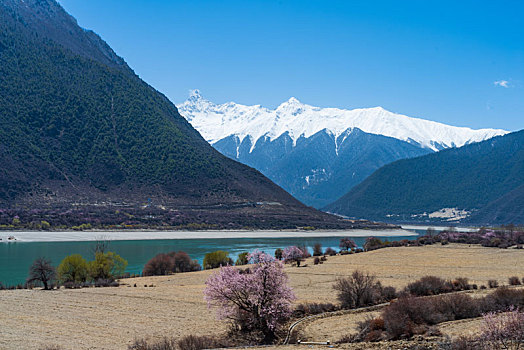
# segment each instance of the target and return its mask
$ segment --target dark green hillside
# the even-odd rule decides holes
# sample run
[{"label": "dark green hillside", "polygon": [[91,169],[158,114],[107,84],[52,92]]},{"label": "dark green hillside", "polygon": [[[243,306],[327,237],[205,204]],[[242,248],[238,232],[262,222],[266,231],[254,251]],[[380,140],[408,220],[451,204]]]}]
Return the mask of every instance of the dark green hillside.
[{"label": "dark green hillside", "polygon": [[[168,99],[141,80],[96,34],[79,28],[74,20],[53,0],[4,0],[0,5],[0,225],[8,225],[16,214],[25,222],[53,221],[67,224],[66,218],[74,218],[75,223],[146,225],[151,221],[157,226],[174,226],[195,223],[233,227],[292,227],[311,224],[328,227],[348,227],[347,222],[304,206],[257,171],[220,155],[190,126]],[[125,214],[118,208],[130,208]],[[149,212],[140,212],[145,206]]]},{"label": "dark green hillside", "polygon": [[[0,44],[3,48],[0,54],[0,106],[1,116],[0,141],[7,152],[2,152],[2,157],[9,157],[1,163],[13,165],[4,169],[4,173],[12,171],[17,164],[24,165],[23,174],[15,175],[15,179],[27,177],[27,181],[41,176],[67,180],[74,184],[79,179],[88,178],[92,186],[104,190],[131,181],[138,184],[170,184],[181,180],[188,181],[220,178],[226,174],[221,160],[177,112],[167,99],[129,72],[104,65],[96,61],[74,54],[60,45],[39,35],[22,22],[2,12]],[[27,190],[27,183],[19,189],[2,194],[3,199],[11,200]]]},{"label": "dark green hillside", "polygon": [[470,222],[483,225],[487,225],[491,223],[500,224],[511,224],[511,223],[520,225],[524,224],[524,185],[522,185],[517,188],[509,192],[496,200],[491,202],[480,210],[476,212],[464,222]]},{"label": "dark green hillside", "polygon": [[[457,208],[475,211],[483,208],[520,186],[524,183],[524,130],[485,141],[412,159],[403,160],[384,166],[336,202],[328,206],[327,210],[350,216],[372,219],[386,219],[388,214],[396,215],[388,219],[411,221],[412,220],[425,221],[427,217],[410,218],[413,214],[430,213],[443,208]],[[474,216],[478,222],[482,221],[482,217]]]}]

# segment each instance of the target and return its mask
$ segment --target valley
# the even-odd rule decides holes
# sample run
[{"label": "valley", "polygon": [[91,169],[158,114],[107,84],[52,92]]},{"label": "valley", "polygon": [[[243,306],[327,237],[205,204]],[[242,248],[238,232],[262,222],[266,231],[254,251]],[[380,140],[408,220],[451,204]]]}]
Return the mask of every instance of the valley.
[{"label": "valley", "polygon": [[[28,290],[0,291],[0,301],[2,332],[0,338],[0,347],[28,349],[45,345],[63,345],[66,349],[74,342],[76,349],[102,348],[109,349],[124,349],[137,338],[160,339],[165,336],[179,338],[188,334],[203,335],[223,334],[226,330],[226,324],[215,319],[215,310],[209,310],[203,298],[204,281],[214,270],[177,274],[171,276],[149,277],[122,280],[123,285],[115,288],[92,288],[52,291]],[[467,276],[472,284],[486,285],[489,279],[496,279],[501,284],[507,284],[508,276],[521,275],[524,262],[523,250],[490,248],[458,244],[413,247],[387,248],[361,254],[329,257],[323,265],[314,265],[311,258],[306,261],[308,266],[298,268],[287,265],[285,270],[298,298],[295,304],[308,302],[323,303],[337,303],[336,294],[332,287],[337,277],[349,276],[356,268],[375,274],[383,284],[401,288],[423,276],[433,275],[448,279]],[[311,323],[303,330],[305,339],[317,341],[336,340],[356,330],[352,326],[357,321],[349,315],[341,318],[327,318]],[[385,348],[386,344],[370,344],[338,345],[343,349]],[[443,331],[456,336],[451,324],[443,325]],[[288,349],[284,346],[275,348]]]},{"label": "valley", "polygon": [[323,208],[341,197],[381,167],[397,160],[416,157],[484,140],[507,133],[503,130],[491,129],[474,130],[452,126],[390,112],[380,107],[348,110],[335,108],[321,108],[305,104],[294,98],[282,103],[274,110],[257,105],[247,106],[232,102],[216,104],[204,98],[198,90],[194,90],[185,102],[178,104],[179,111],[202,135],[213,147],[226,156],[257,169],[303,203],[318,208]]}]

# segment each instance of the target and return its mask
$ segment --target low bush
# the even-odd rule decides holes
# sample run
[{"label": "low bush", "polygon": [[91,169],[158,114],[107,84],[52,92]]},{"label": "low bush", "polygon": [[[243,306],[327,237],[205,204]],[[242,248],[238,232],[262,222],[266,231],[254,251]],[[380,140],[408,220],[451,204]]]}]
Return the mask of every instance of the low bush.
[{"label": "low bush", "polygon": [[128,346],[128,350],[197,350],[227,347],[231,345],[231,343],[224,339],[207,336],[198,336],[190,335],[179,339],[165,337],[161,340],[157,341],[153,341],[142,339],[135,340],[132,344]]},{"label": "low bush", "polygon": [[64,288],[67,289],[77,289],[82,287],[82,285],[81,283],[75,282],[69,281],[71,282],[67,282],[63,283]]},{"label": "low bush", "polygon": [[510,276],[508,280],[509,284],[509,285],[513,286],[517,285],[521,285],[521,283],[518,277],[514,276],[511,277]]},{"label": "low bush", "polygon": [[[367,340],[374,341],[385,339],[393,340],[407,338],[417,334],[426,334],[433,333],[431,326],[442,322],[479,317],[485,313],[516,310],[524,306],[524,290],[511,289],[506,287],[501,287],[485,297],[475,299],[466,294],[445,295],[426,297],[418,297],[407,294],[404,295],[384,309],[381,315],[381,320],[368,321],[361,326],[359,334],[353,337],[357,341]],[[485,342],[496,337],[492,335],[484,337]],[[459,349],[460,343],[455,344],[449,343]],[[505,320],[504,324],[511,323]],[[524,329],[524,323],[521,328]]]},{"label": "low bush", "polygon": [[197,350],[206,349],[221,348],[231,346],[226,340],[207,336],[199,336],[189,335],[177,341],[178,349],[183,350]]},{"label": "low bush", "polygon": [[97,287],[118,287],[119,285],[120,284],[112,279],[105,279],[101,278],[94,281],[94,286]]},{"label": "low bush", "polygon": [[356,270],[349,277],[343,278],[339,278],[334,285],[333,288],[338,291],[337,297],[341,304],[341,307],[345,309],[352,309],[370,305],[374,305],[384,301],[386,295],[389,297],[394,290],[387,288],[384,292],[384,289],[374,275]]},{"label": "low bush", "polygon": [[480,340],[474,337],[471,337],[461,336],[456,339],[451,340],[449,343],[445,344],[446,348],[450,350],[485,350],[485,348]]},{"label": "low bush", "polygon": [[486,247],[496,247],[505,249],[511,246],[518,246],[524,243],[524,230],[512,228],[502,227],[502,228],[494,230],[482,228],[475,232],[458,232],[455,230],[447,230],[440,233],[437,238],[439,238],[442,242],[447,241],[455,243],[470,244],[480,244]]},{"label": "low bush", "polygon": [[150,259],[145,265],[142,272],[143,276],[151,276],[166,275],[174,270],[174,262],[172,258],[167,254],[161,253]]},{"label": "low bush", "polygon": [[468,278],[460,277],[459,277],[452,281],[452,283],[453,289],[457,291],[468,290],[472,289],[472,287],[469,283],[469,282]]},{"label": "low bush", "polygon": [[370,251],[382,248],[383,247],[383,243],[379,238],[373,237],[368,237],[365,242],[364,246],[363,247],[365,251]]},{"label": "low bush", "polygon": [[128,350],[179,350],[176,340],[172,338],[165,337],[161,340],[155,342],[144,339],[140,339],[136,340],[132,344],[128,346]]},{"label": "low bush", "polygon": [[425,276],[419,280],[408,284],[404,291],[416,296],[423,296],[436,295],[453,291],[453,287],[450,282],[448,282],[438,277],[434,276]]},{"label": "low bush", "polygon": [[338,253],[335,250],[330,247],[326,248],[326,249],[324,253],[324,255],[330,256],[334,256]]},{"label": "low bush", "polygon": [[514,307],[524,307],[524,290],[520,289],[511,289],[505,286],[498,288],[493,292],[482,299],[482,308],[483,312],[491,312],[501,310],[506,310],[513,306]]},{"label": "low bush", "polygon": [[444,295],[440,297],[435,299],[437,304],[436,307],[437,312],[441,313],[445,319],[456,320],[472,318],[480,316],[482,309],[481,305],[473,298],[466,294],[456,294],[452,295]]},{"label": "low bush", "polygon": [[382,287],[380,292],[381,292],[382,299],[385,301],[389,301],[394,300],[398,296],[397,292],[395,288],[390,286],[385,286],[387,287]]},{"label": "low bush", "polygon": [[310,315],[314,315],[323,313],[337,311],[338,307],[331,303],[308,303],[304,304],[300,304],[296,306],[293,312],[293,316],[299,318],[297,317],[302,317]]},{"label": "low bush", "polygon": [[448,295],[422,298],[422,297],[405,296],[398,299],[383,311],[382,316],[384,323],[384,329],[388,339],[400,339],[404,337],[410,337],[416,334],[422,334],[428,332],[429,326],[448,321],[476,317],[480,316],[480,308],[470,296],[463,294],[457,295]]},{"label": "low bush", "polygon": [[173,259],[174,268],[173,272],[178,273],[197,271],[200,271],[202,268],[197,260],[192,260],[187,253],[182,251],[176,252],[171,252],[167,254]]},{"label": "low bush", "polygon": [[318,256],[314,258],[314,265],[318,265],[320,262],[321,261],[319,257]]},{"label": "low bush", "polygon": [[496,280],[488,280],[488,287],[491,288],[498,288],[498,281]]}]

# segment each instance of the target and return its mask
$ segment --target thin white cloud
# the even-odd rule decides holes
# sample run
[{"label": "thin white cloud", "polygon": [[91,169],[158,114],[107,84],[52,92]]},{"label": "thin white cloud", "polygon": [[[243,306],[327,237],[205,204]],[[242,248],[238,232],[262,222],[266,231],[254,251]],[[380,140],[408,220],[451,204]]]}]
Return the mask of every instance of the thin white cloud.
[{"label": "thin white cloud", "polygon": [[510,86],[509,82],[506,80],[498,80],[500,81],[495,81],[494,84],[496,86],[504,87],[505,88],[509,88]]}]

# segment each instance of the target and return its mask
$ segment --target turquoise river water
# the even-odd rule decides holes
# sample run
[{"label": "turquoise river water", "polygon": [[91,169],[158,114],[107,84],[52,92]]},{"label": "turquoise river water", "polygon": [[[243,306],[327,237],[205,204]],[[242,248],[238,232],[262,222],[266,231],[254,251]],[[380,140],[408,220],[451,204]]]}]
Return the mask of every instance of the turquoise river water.
[{"label": "turquoise river water", "polygon": [[[110,241],[108,250],[116,252],[128,261],[127,273],[140,273],[145,263],[154,256],[159,253],[174,251],[184,251],[190,255],[192,259],[196,259],[201,263],[206,253],[218,250],[227,250],[234,261],[238,254],[244,251],[250,251],[257,249],[273,254],[276,248],[284,248],[291,245],[306,245],[311,251],[314,244],[321,243],[323,248],[332,247],[338,251],[339,242],[341,237],[300,237],[300,233],[295,237],[278,238],[274,237],[268,238],[261,237],[253,238],[217,238],[195,239],[164,239],[142,240],[118,240]],[[52,242],[16,242],[6,243],[5,240],[0,245],[0,282],[7,286],[25,282],[31,264],[37,257],[47,257],[56,267],[65,256],[73,254],[80,254],[88,260],[92,259],[92,252],[93,242],[87,241]],[[398,236],[381,239],[392,241],[407,239],[416,239],[416,236]],[[361,247],[365,241],[366,237],[353,237],[354,241]],[[422,234],[424,230],[410,230]]]}]

